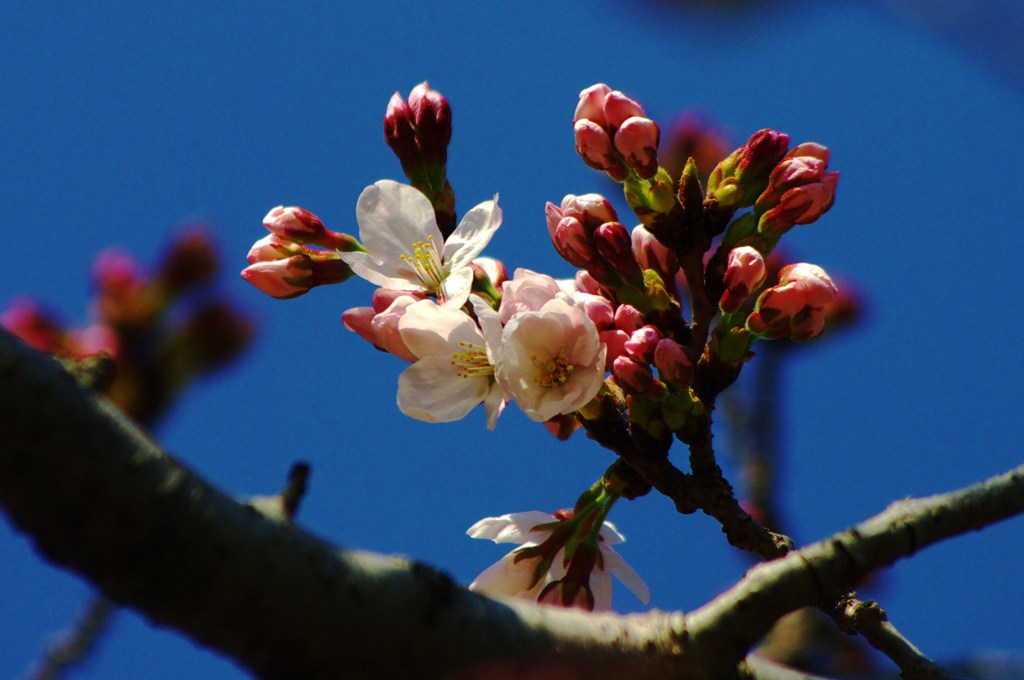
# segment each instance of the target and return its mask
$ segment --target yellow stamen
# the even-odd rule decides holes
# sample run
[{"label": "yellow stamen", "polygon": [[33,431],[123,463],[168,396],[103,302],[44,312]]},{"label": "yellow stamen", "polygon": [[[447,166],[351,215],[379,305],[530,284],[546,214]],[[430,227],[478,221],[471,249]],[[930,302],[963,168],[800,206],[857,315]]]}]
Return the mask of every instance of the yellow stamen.
[{"label": "yellow stamen", "polygon": [[540,359],[535,355],[531,356],[531,360],[537,370],[535,381],[538,385],[549,388],[565,384],[571,376],[575,368],[567,356],[563,345],[556,356],[546,359]]},{"label": "yellow stamen", "polygon": [[495,368],[489,362],[485,348],[470,342],[460,342],[459,345],[462,351],[452,352],[450,365],[457,368],[456,377],[467,378],[474,378],[492,376]]},{"label": "yellow stamen", "polygon": [[441,254],[438,250],[432,235],[427,237],[427,241],[419,241],[412,244],[412,256],[403,254],[399,256],[401,260],[410,266],[423,283],[425,289],[432,292],[438,292],[445,275]]}]

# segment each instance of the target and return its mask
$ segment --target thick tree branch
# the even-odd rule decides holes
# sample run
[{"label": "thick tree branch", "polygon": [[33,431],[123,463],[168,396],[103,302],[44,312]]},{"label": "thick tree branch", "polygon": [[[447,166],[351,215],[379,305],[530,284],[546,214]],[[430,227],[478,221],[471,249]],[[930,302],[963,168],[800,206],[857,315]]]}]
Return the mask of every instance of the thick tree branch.
[{"label": "thick tree branch", "polygon": [[429,567],[396,558],[335,549],[286,522],[276,521],[221,494],[158,449],[104,401],[85,391],[55,363],[0,331],[0,506],[48,558],[87,577],[115,602],[134,607],[156,623],[172,627],[225,654],[260,677],[629,678],[733,678],[758,676],[757,665],[737,665],[776,619],[793,609],[830,600],[850,589],[862,575],[943,538],[974,529],[1022,511],[1024,469],[956,494],[901,503],[853,530],[754,569],[740,584],[694,614],[597,615],[521,602],[493,600],[471,593]]}]

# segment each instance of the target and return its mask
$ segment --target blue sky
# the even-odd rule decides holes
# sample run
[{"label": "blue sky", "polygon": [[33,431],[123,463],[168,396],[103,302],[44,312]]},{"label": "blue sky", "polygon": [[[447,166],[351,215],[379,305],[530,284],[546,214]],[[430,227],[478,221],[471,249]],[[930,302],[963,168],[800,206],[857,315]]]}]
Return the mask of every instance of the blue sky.
[{"label": "blue sky", "polygon": [[[187,394],[158,430],[163,445],[217,485],[237,495],[275,491],[293,460],[310,460],[314,477],[300,520],[307,529],[339,545],[406,554],[442,567],[465,583],[503,554],[501,547],[466,538],[463,531],[484,515],[569,506],[612,459],[581,436],[560,444],[512,407],[490,435],[479,412],[459,423],[433,426],[405,419],[393,405],[400,362],[374,350],[339,325],[342,310],[367,303],[373,288],[358,280],[283,303],[264,297],[235,276],[268,208],[282,203],[306,206],[336,230],[355,232],[354,202],[365,185],[402,174],[380,133],[387,98],[426,79],[449,97],[455,113],[449,171],[462,211],[500,191],[505,222],[487,251],[510,266],[570,275],[548,242],[542,207],[568,193],[604,192],[622,202],[603,178],[581,164],[572,147],[571,118],[579,90],[600,80],[639,99],[656,120],[697,107],[739,143],[762,126],[828,145],[841,176],[836,207],[815,225],[790,232],[788,246],[838,276],[856,281],[870,305],[863,326],[805,352],[786,372],[784,507],[799,543],[821,538],[882,510],[890,500],[952,489],[1019,465],[1021,391],[1019,272],[998,258],[1024,249],[1018,206],[1024,100],[1006,64],[1022,63],[1011,51],[995,70],[979,42],[893,16],[879,4],[790,2],[777,11],[705,13],[608,0],[570,1],[527,12],[518,4],[441,0],[428,4],[219,2],[142,3],[6,3],[0,10],[0,103],[6,132],[0,138],[0,191],[8,256],[0,273],[0,299],[31,292],[74,322],[84,321],[92,256],[113,243],[151,261],[179,224],[199,218],[213,223],[229,272],[224,286],[258,321],[261,336],[242,362]],[[1017,620],[1024,603],[1019,577],[1024,524],[1020,519],[927,551],[890,571],[875,593],[896,624],[927,653],[944,660],[987,649],[1024,653]],[[740,577],[747,565],[705,516],[677,516],[667,499],[652,496],[616,507],[611,518],[629,539],[620,552],[647,580],[658,608],[692,610]],[[77,612],[90,589],[79,580],[40,562],[26,541],[0,522],[0,677],[14,677],[29,665],[42,641]],[[124,613],[82,677],[244,677],[233,665]],[[642,607],[620,588],[615,607],[629,612]]]}]

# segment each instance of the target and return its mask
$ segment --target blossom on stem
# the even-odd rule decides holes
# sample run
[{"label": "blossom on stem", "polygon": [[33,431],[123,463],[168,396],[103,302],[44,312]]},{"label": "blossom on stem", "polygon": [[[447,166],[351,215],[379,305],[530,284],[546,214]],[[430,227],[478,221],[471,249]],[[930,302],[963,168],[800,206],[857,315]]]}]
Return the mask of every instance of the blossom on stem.
[{"label": "blossom on stem", "polygon": [[501,338],[501,325],[496,313],[475,295],[471,300],[481,326],[458,308],[438,304],[431,300],[422,300],[407,307],[398,322],[398,329],[403,343],[416,358],[415,362],[400,375],[397,401],[400,410],[408,416],[427,422],[449,422],[461,419],[480,403],[485,405],[488,429],[493,429],[505,403],[500,386],[495,378],[495,360],[493,350]]},{"label": "blossom on stem", "polygon": [[341,257],[357,275],[379,286],[396,289],[422,292],[436,297],[445,304],[461,307],[469,297],[473,281],[472,262],[488,243],[501,222],[501,212],[495,199],[481,203],[469,211],[455,230],[447,239],[443,239],[430,202],[421,192],[411,186],[388,180],[381,180],[363,190],[357,202],[357,218],[360,228],[360,239],[368,252],[344,252]]},{"label": "blossom on stem", "polygon": [[555,416],[576,411],[591,400],[600,389],[604,378],[606,349],[601,342],[596,327],[581,306],[559,297],[546,302],[538,311],[522,312],[512,317],[504,327],[498,352],[498,378],[504,390],[533,421],[545,421]]},{"label": "blossom on stem", "polygon": [[780,270],[779,283],[762,292],[755,305],[755,310],[748,318],[746,324],[747,330],[761,337],[772,339],[786,337],[796,340],[806,340],[817,336],[822,332],[826,319],[826,308],[836,297],[837,289],[825,271],[816,265],[805,263],[786,265]]},{"label": "blossom on stem", "polygon": [[[537,599],[543,595],[545,604],[567,605],[562,598],[572,584],[572,600],[569,604],[601,611],[609,610],[611,606],[611,574],[615,575],[635,596],[646,604],[649,600],[649,592],[646,584],[612,547],[626,539],[606,520],[599,529],[595,552],[589,544],[579,544],[571,560],[566,559],[564,544],[573,537],[557,530],[572,513],[561,512],[554,515],[538,511],[529,511],[482,519],[466,531],[470,537],[520,545],[479,575],[470,585],[469,589],[489,595]],[[581,589],[589,589],[592,599],[578,596]],[[591,558],[573,566],[577,555]]]},{"label": "blossom on stem", "polygon": [[812,223],[829,210],[834,202],[839,172],[826,172],[830,156],[828,149],[820,144],[810,142],[801,144],[788,152],[771,173],[767,187],[757,200],[755,208],[760,215],[757,228],[760,233],[776,236],[782,235],[795,225],[802,225]]}]

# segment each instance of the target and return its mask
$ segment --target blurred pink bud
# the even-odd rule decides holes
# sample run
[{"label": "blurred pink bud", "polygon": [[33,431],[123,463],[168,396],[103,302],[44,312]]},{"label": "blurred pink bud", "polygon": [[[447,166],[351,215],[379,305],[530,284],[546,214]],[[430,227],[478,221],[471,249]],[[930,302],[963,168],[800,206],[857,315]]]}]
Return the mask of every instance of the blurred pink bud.
[{"label": "blurred pink bud", "polygon": [[660,379],[686,386],[692,383],[693,377],[692,361],[687,352],[680,344],[669,338],[663,338],[658,343],[654,352],[654,363],[658,370]]},{"label": "blurred pink bud", "polygon": [[654,353],[657,346],[662,337],[661,333],[654,325],[645,325],[632,333],[629,339],[625,344],[625,349],[629,356],[639,362],[646,363],[651,363],[654,358]]},{"label": "blurred pink bud", "polygon": [[22,340],[25,344],[39,351],[51,353],[59,351],[62,347],[63,343],[64,330],[54,318],[47,313],[34,301],[28,298],[14,298],[0,316],[0,327],[4,328]]},{"label": "blurred pink bud", "polygon": [[836,298],[837,290],[829,276],[818,266],[806,263],[786,265],[780,271],[779,284],[765,290],[758,298],[754,313],[748,317],[746,327],[751,332],[768,339],[786,337],[796,340],[806,340],[819,335],[824,327],[826,316],[826,306]]},{"label": "blurred pink bud", "polygon": [[130,255],[122,251],[113,248],[102,251],[96,258],[93,264],[93,279],[100,294],[114,296],[125,296],[134,293],[143,282],[143,278],[137,261]]},{"label": "blurred pink bud", "polygon": [[98,322],[82,330],[71,333],[67,341],[67,351],[74,358],[82,358],[105,352],[114,357],[118,356],[121,344],[117,333],[109,326]]},{"label": "blurred pink bud", "polygon": [[647,118],[635,116],[626,120],[614,135],[614,146],[622,155],[627,165],[634,169],[641,178],[648,179],[652,178],[657,174],[658,166],[657,154],[660,138],[659,126],[653,121]]},{"label": "blurred pink bud", "polygon": [[164,289],[173,295],[194,286],[202,284],[212,279],[217,273],[219,266],[215,248],[208,231],[201,226],[197,226],[177,235],[161,260],[157,277]]},{"label": "blurred pink bud", "polygon": [[643,326],[645,322],[643,314],[633,306],[626,304],[621,304],[615,311],[614,323],[616,328],[630,334]]},{"label": "blurred pink bud", "polygon": [[643,274],[634,256],[631,237],[628,231],[621,223],[615,222],[604,223],[594,231],[593,241],[598,251],[625,279],[638,288],[643,288]]},{"label": "blurred pink bud", "polygon": [[728,256],[726,271],[724,275],[723,282],[725,289],[720,301],[721,310],[725,313],[732,313],[737,311],[747,297],[764,283],[767,275],[767,269],[762,255],[755,249],[749,246],[741,246],[731,250]]}]

